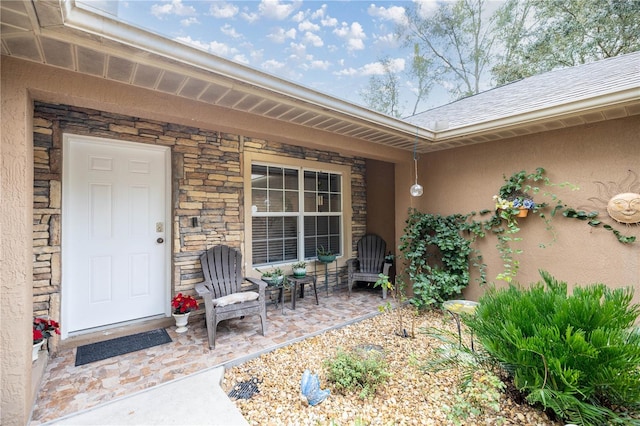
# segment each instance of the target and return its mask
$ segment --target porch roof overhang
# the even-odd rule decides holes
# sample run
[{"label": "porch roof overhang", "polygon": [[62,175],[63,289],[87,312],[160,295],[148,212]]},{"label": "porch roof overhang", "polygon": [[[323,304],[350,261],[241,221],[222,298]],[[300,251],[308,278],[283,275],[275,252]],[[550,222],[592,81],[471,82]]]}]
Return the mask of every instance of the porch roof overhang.
[{"label": "porch roof overhang", "polygon": [[[551,102],[529,103],[515,100],[516,109],[504,104],[496,108],[486,108],[491,104],[500,104],[502,94],[515,88],[507,86],[469,98],[405,119],[397,119],[313,90],[132,26],[103,13],[80,6],[73,0],[1,1],[1,54],[130,85],[282,122],[402,150],[424,153],[611,119],[640,114],[640,72],[634,67],[623,82],[606,85],[555,99]],[[489,96],[494,96],[494,102],[483,103]],[[486,114],[473,114],[481,109]]]}]

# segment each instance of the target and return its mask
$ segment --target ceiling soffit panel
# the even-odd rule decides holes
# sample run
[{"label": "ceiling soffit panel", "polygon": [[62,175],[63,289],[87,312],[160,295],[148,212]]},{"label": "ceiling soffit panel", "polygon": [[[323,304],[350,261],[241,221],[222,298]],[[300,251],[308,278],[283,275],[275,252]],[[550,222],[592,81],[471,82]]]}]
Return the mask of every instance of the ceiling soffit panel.
[{"label": "ceiling soffit panel", "polygon": [[71,44],[57,40],[44,37],[40,37],[40,41],[44,55],[45,62],[52,65],[72,70],[76,69],[74,58],[73,46]]},{"label": "ceiling soffit panel", "polygon": [[261,102],[262,98],[252,94],[246,94],[241,100],[234,105],[234,109],[235,108],[242,111],[248,111],[252,109],[256,105]]},{"label": "ceiling soffit panel", "polygon": [[31,33],[26,33],[22,35],[14,37],[3,37],[3,43],[7,48],[11,55],[19,58],[37,62],[44,62],[44,58],[42,57],[36,37]]},{"label": "ceiling soffit panel", "polygon": [[139,87],[150,89],[154,89],[162,72],[162,70],[156,67],[143,64],[138,64],[134,72],[133,84]]},{"label": "ceiling soffit panel", "polygon": [[134,63],[129,60],[113,56],[110,56],[108,61],[107,70],[107,78],[120,82],[125,83],[130,83],[132,79],[134,68]]},{"label": "ceiling soffit panel", "polygon": [[203,93],[207,86],[207,82],[194,78],[189,78],[180,91],[180,96],[196,100],[198,99],[201,93]]},{"label": "ceiling soffit panel", "polygon": [[176,94],[186,79],[187,77],[183,75],[173,72],[168,71],[164,71],[157,86],[157,90],[167,93],[172,94]]},{"label": "ceiling soffit panel", "polygon": [[103,53],[98,51],[80,46],[76,46],[77,69],[78,71],[85,74],[89,74],[95,76],[104,77],[105,73],[105,65],[108,57]]},{"label": "ceiling soffit panel", "polygon": [[[3,2],[2,7],[2,31],[9,33],[21,33],[31,30],[31,22],[22,3],[23,2]],[[12,8],[13,6],[17,6],[17,8]]]},{"label": "ceiling soffit panel", "polygon": [[244,92],[233,90],[229,90],[222,96],[217,100],[216,104],[223,107],[231,108],[238,103],[241,102],[246,95]]},{"label": "ceiling soffit panel", "polygon": [[216,104],[219,99],[224,96],[224,94],[230,90],[228,87],[210,83],[203,93],[200,95],[199,100],[205,102],[212,104]]}]

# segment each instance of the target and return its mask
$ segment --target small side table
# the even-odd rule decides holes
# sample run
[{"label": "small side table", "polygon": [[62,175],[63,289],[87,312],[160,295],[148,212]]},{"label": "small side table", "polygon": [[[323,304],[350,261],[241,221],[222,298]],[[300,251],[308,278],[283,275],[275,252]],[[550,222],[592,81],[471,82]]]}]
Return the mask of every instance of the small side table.
[{"label": "small side table", "polygon": [[[474,314],[478,303],[473,301],[465,300],[448,300],[443,303],[443,308],[449,312],[453,317],[456,322],[458,334],[459,334],[459,346],[461,346],[461,334],[460,313]],[[473,335],[471,333],[471,347],[472,351],[474,350]]]},{"label": "small side table", "polygon": [[292,309],[295,310],[296,296],[298,285],[300,285],[300,299],[304,298],[304,287],[305,283],[309,283],[313,285],[316,301],[316,305],[319,305],[316,283],[316,279],[314,275],[306,275],[301,277],[297,277],[293,275],[287,275],[287,281],[293,284],[291,288]]}]

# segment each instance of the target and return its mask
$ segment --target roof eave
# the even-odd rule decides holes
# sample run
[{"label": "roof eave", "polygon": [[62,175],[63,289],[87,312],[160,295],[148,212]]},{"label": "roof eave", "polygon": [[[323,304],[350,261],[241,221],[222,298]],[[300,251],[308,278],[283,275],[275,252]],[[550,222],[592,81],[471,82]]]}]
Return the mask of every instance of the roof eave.
[{"label": "roof eave", "polygon": [[584,114],[593,111],[598,111],[630,103],[640,102],[640,87],[631,87],[624,90],[553,106],[520,114],[509,116],[456,128],[442,130],[435,133],[434,143],[442,143],[457,139],[489,133],[515,129],[579,114]]}]

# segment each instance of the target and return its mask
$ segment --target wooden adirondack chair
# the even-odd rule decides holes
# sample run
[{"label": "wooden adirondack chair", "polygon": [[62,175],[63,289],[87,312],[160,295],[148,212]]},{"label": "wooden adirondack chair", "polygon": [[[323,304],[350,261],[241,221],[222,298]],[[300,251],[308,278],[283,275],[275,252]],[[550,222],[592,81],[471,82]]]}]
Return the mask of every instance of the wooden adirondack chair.
[{"label": "wooden adirondack chair", "polygon": [[[353,283],[357,281],[368,282],[376,282],[379,278],[380,273],[388,275],[391,264],[385,262],[386,243],[380,236],[373,234],[367,234],[359,240],[357,245],[358,257],[347,260],[348,270],[348,294],[351,295]],[[387,291],[384,287],[382,294],[384,300],[387,296]]]},{"label": "wooden adirondack chair", "polygon": [[[210,348],[214,350],[217,324],[222,320],[253,315],[258,315],[261,321],[262,335],[265,335],[267,327],[266,320],[266,304],[265,293],[266,283],[259,279],[242,276],[242,254],[237,250],[223,245],[210,248],[200,256],[203,273],[204,281],[195,285],[196,292],[204,299],[207,331]],[[242,285],[245,280],[251,282],[254,291],[245,291]]]}]

